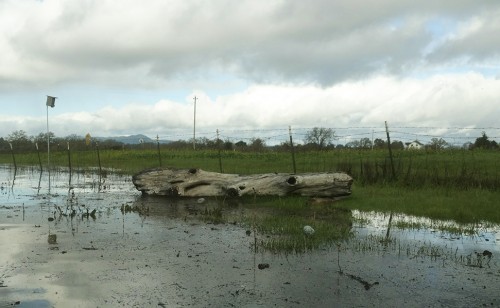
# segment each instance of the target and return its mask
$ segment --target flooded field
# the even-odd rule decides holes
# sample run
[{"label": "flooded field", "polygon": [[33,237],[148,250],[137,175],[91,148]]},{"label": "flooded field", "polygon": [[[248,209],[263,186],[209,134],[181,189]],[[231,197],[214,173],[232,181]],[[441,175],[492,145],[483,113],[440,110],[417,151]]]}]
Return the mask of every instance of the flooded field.
[{"label": "flooded field", "polygon": [[[103,178],[92,172],[83,173],[51,172],[50,191],[47,171],[40,174],[37,169],[18,169],[16,173],[8,166],[0,166],[0,307],[359,307],[500,307],[500,230],[498,225],[485,224],[465,225],[405,216],[351,211],[352,223],[348,237],[305,252],[296,253],[271,251],[256,244],[273,238],[273,234],[259,233],[245,222],[245,218],[258,215],[257,211],[266,211],[254,204],[259,199],[238,201],[189,199],[177,200],[141,196],[134,188],[130,177],[109,173]],[[224,219],[217,221],[204,219],[204,214],[217,210]],[[315,236],[303,234],[304,243]]]}]

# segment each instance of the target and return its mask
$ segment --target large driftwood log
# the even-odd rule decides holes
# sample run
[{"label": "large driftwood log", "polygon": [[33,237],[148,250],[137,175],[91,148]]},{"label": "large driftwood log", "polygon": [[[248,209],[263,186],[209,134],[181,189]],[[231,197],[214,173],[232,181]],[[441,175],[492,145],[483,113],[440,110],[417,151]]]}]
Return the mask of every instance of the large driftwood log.
[{"label": "large driftwood log", "polygon": [[177,197],[199,197],[230,196],[235,197],[247,195],[255,195],[260,196],[271,195],[280,196],[291,195],[325,197],[334,197],[347,196],[351,194],[352,177],[344,173],[337,172],[333,173],[315,173],[293,174],[274,173],[249,175],[225,174],[205,171],[200,169],[181,169],[162,168],[158,169],[149,169],[134,175],[132,180],[136,188],[144,194]]}]

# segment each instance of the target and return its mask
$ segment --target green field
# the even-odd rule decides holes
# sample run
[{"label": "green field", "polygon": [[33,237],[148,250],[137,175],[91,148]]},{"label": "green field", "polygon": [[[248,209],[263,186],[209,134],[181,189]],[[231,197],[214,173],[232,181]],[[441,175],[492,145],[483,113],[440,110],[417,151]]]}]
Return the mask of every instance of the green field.
[{"label": "green field", "polygon": [[[308,172],[341,171],[349,173],[355,179],[352,197],[329,206],[372,211],[394,212],[439,219],[452,220],[462,223],[477,223],[483,221],[500,223],[500,151],[482,150],[411,151],[395,151],[393,159],[394,173],[387,151],[377,150],[334,150],[330,151],[311,151],[294,153],[297,173]],[[189,168],[199,168],[210,171],[231,173],[246,174],[276,172],[293,173],[292,154],[280,151],[250,152],[203,150],[181,150],[161,149],[161,161],[162,167]],[[145,150],[95,150],[70,152],[60,151],[51,152],[50,160],[52,168],[68,168],[71,160],[71,168],[73,172],[101,166],[104,171],[112,170],[130,175],[147,168],[158,167],[161,162],[156,149]],[[0,154],[0,163],[14,165],[14,158],[17,166],[33,166],[39,168],[39,157],[36,152],[25,154]],[[40,153],[42,168],[47,169],[47,153]],[[298,199],[300,204],[306,204],[305,200]],[[296,201],[287,200],[279,202],[293,203]]]}]

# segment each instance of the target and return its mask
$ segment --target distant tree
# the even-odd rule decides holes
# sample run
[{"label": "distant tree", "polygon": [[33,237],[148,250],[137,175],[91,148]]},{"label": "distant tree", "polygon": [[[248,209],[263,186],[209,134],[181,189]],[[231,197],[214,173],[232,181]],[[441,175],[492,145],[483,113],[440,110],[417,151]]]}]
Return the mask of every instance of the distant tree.
[{"label": "distant tree", "polygon": [[391,142],[391,148],[394,149],[404,149],[404,146],[403,142],[399,141],[395,141]]},{"label": "distant tree", "polygon": [[475,145],[471,142],[467,142],[463,144],[462,147],[464,149],[469,150],[473,148],[474,146]]},{"label": "distant tree", "polygon": [[247,148],[247,143],[243,141],[239,141],[234,144],[235,148],[235,149],[239,150],[243,150]]},{"label": "distant tree", "polygon": [[29,138],[25,131],[23,130],[15,130],[17,131],[13,131],[9,136],[8,134],[7,140],[12,143],[15,142],[29,142]]},{"label": "distant tree", "polygon": [[321,149],[327,146],[328,144],[332,142],[335,137],[335,133],[331,128],[315,127],[314,128],[306,133],[305,139],[305,143],[308,144],[313,144],[317,146],[317,147]]},{"label": "distant tree", "polygon": [[266,146],[265,141],[259,138],[252,138],[249,146],[250,150],[255,151],[262,151],[264,150]]},{"label": "distant tree", "polygon": [[12,144],[13,148],[16,150],[22,150],[20,151],[29,150],[32,146],[33,144],[24,130],[19,130],[12,132],[7,138],[8,142]]},{"label": "distant tree", "polygon": [[196,148],[201,149],[216,149],[218,145],[216,140],[212,140],[206,137],[196,138]]},{"label": "distant tree", "polygon": [[372,147],[372,140],[371,142],[370,138],[365,137],[365,138],[360,139],[359,146],[359,148],[364,149],[371,149]]},{"label": "distant tree", "polygon": [[[47,148],[47,132],[40,132],[38,135],[34,136],[31,137],[31,139],[34,144],[34,145],[38,145],[40,151],[41,150],[46,150]],[[55,135],[53,132],[49,132],[48,134],[49,138],[50,136],[51,144],[55,142],[54,140],[56,139]]]},{"label": "distant tree", "polygon": [[225,150],[232,150],[234,146],[232,142],[228,139],[223,142],[222,147]]},{"label": "distant tree", "polygon": [[0,137],[0,151],[3,152],[9,150],[10,150],[9,142],[2,137]]},{"label": "distant tree", "polygon": [[440,138],[432,138],[429,144],[428,143],[428,147],[434,150],[441,150],[449,146],[449,145],[444,139]]},{"label": "distant tree", "polygon": [[352,140],[354,141],[347,142],[345,145],[346,148],[359,148],[360,146],[360,141],[358,140]]},{"label": "distant tree", "polygon": [[378,138],[374,140],[374,148],[377,149],[386,149],[387,147],[387,145],[385,141],[379,138]]},{"label": "distant tree", "polygon": [[174,141],[167,144],[166,147],[170,149],[192,149],[192,140],[189,142],[185,140],[176,140],[178,141]]},{"label": "distant tree", "polygon": [[474,143],[474,148],[493,149],[494,149],[498,148],[498,144],[494,141],[490,141],[488,137],[484,131],[482,132],[482,136],[476,139]]}]

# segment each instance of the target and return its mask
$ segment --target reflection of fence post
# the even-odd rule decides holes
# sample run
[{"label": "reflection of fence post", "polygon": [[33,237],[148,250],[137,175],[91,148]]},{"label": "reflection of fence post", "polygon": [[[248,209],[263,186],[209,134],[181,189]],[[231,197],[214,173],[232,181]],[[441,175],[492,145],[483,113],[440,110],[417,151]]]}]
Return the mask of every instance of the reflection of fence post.
[{"label": "reflection of fence post", "polygon": [[159,166],[162,167],[162,163],[160,149],[159,138],[158,133],[156,137],[157,141],[157,146],[158,156],[159,162]]},{"label": "reflection of fence post", "polygon": [[388,121],[385,121],[385,125],[387,138],[389,154],[390,158],[391,166],[392,176],[394,180],[396,177],[394,165],[392,152],[390,138],[387,122]]},{"label": "reflection of fence post", "polygon": [[12,156],[15,169],[17,170],[17,166],[14,153],[12,143],[9,143],[11,151]]},{"label": "reflection of fence post", "polygon": [[40,169],[41,173],[43,170],[41,159],[39,150],[38,143],[35,143],[37,152],[38,159],[39,161]]},{"label": "reflection of fence post", "polygon": [[296,174],[296,165],[294,149],[293,141],[292,136],[291,130],[291,126],[289,126],[289,132],[290,144],[292,157],[293,167],[294,174]]},{"label": "reflection of fence post", "polygon": [[219,131],[217,128],[216,132],[217,136],[217,141],[218,155],[220,171],[220,173],[223,173],[222,163],[221,154],[221,148],[219,136]]},{"label": "reflection of fence post", "polygon": [[96,147],[98,160],[99,168],[99,175],[103,174],[102,173],[101,163],[99,149],[98,142],[95,143]]},{"label": "reflection of fence post", "polygon": [[70,148],[70,144],[71,143],[67,142],[67,148],[68,156],[69,172],[71,176],[72,167],[71,162]]}]

